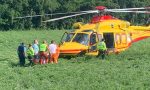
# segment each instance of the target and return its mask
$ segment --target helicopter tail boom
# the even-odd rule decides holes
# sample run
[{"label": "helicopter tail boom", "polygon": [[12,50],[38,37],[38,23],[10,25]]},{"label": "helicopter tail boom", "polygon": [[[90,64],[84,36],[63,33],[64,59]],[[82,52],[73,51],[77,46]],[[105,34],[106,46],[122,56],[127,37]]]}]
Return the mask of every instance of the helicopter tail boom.
[{"label": "helicopter tail boom", "polygon": [[136,42],[150,37],[150,26],[146,27],[144,26],[131,26],[130,29],[131,27],[133,31],[131,31],[132,37],[132,42]]}]

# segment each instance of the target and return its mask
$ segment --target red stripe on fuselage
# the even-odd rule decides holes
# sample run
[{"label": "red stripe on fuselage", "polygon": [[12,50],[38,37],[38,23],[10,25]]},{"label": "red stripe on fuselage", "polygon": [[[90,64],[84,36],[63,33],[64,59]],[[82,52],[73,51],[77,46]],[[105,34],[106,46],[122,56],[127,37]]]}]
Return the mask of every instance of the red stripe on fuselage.
[{"label": "red stripe on fuselage", "polygon": [[145,39],[150,37],[150,36],[143,36],[145,37],[140,37],[133,40],[132,39],[132,43]]}]

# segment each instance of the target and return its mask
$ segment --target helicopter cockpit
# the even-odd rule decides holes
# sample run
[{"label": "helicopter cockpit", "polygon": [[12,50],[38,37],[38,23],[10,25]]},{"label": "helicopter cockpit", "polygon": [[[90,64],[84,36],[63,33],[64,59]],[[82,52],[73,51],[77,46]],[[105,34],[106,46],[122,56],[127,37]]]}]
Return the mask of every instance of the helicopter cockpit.
[{"label": "helicopter cockpit", "polygon": [[88,34],[81,33],[77,33],[73,39],[72,42],[76,42],[84,45],[88,45]]},{"label": "helicopter cockpit", "polygon": [[61,39],[60,51],[61,55],[82,55],[86,53],[89,55],[94,55],[92,54],[96,55],[98,53],[97,48],[97,44],[99,40],[98,35],[96,32],[85,32],[79,31],[81,32],[68,32],[70,33],[65,32]]},{"label": "helicopter cockpit", "polygon": [[85,33],[83,29],[83,32],[71,32],[69,33],[65,32],[64,35],[63,35],[61,40],[62,44],[65,43],[71,43],[76,42],[76,43],[84,45],[89,47],[89,52],[93,52],[94,50],[94,53],[97,49],[97,44],[99,40],[101,37],[98,37],[98,35],[95,31],[94,33],[93,30],[86,30]]},{"label": "helicopter cockpit", "polygon": [[[75,33],[68,33],[70,34],[66,33],[68,34],[64,33],[68,36],[64,36],[65,40],[62,41],[65,42],[63,41],[67,42],[70,42],[72,39]],[[65,39],[65,37],[66,37],[66,38]]]},{"label": "helicopter cockpit", "polygon": [[89,38],[88,40],[89,35],[85,33],[75,33],[77,34],[73,33],[64,33],[63,38],[62,36],[61,42],[76,42],[84,45],[88,45],[88,44]]}]

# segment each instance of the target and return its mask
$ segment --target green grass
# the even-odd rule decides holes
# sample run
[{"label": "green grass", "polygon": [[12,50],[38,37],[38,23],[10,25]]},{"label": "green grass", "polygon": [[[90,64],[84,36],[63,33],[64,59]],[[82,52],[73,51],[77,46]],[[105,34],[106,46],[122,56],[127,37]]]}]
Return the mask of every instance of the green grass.
[{"label": "green grass", "polygon": [[[17,47],[21,41],[27,43],[25,44],[32,43],[34,39],[38,39],[40,43],[44,40],[48,40],[48,44],[53,39],[59,42],[60,38],[65,31],[48,31],[44,30],[42,31],[38,31],[32,30],[34,31],[18,31],[0,32],[0,90],[149,90],[150,88],[150,39],[144,40],[140,42],[133,44],[129,49],[124,52],[123,52],[118,55],[111,55],[107,56],[107,60],[101,60],[94,57],[83,57],[73,58],[70,60],[63,59],[61,58],[59,59],[59,63],[57,65],[53,64],[40,65],[36,65],[32,67],[21,67],[17,66],[18,60],[18,58],[16,52]],[[28,61],[25,62],[28,63]]]}]

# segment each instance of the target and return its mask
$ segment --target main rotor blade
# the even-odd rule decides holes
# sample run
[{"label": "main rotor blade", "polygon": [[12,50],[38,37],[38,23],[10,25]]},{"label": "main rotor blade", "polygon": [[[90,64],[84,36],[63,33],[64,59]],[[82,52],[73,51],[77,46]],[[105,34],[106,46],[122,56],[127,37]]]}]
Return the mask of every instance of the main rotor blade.
[{"label": "main rotor blade", "polygon": [[106,10],[109,12],[114,12],[127,13],[141,13],[150,14],[150,11],[122,11],[110,10]]},{"label": "main rotor blade", "polygon": [[25,18],[38,17],[44,16],[57,15],[70,14],[75,13],[79,13],[77,12],[71,12],[69,13],[56,13],[50,14],[38,15],[26,16],[20,17],[16,17],[13,19],[20,19]]},{"label": "main rotor blade", "polygon": [[32,15],[34,16],[29,16],[17,17],[12,18],[15,19],[20,19],[27,18],[36,17],[40,17],[44,15]]},{"label": "main rotor blade", "polygon": [[99,11],[97,10],[90,10],[92,11],[87,11],[84,13],[82,13],[71,15],[58,18],[56,18],[44,21],[42,22],[50,22],[59,20],[69,18],[82,15],[93,13],[99,13]]},{"label": "main rotor blade", "polygon": [[49,16],[53,15],[51,16],[57,15],[70,14],[74,14],[86,12],[84,13],[89,12],[91,12],[95,10],[90,10],[88,11],[83,11],[77,12],[73,12],[61,13],[55,13],[49,14],[39,15],[35,15],[29,16],[31,15],[27,16],[17,17],[12,18],[15,19],[21,19],[26,18],[39,17],[45,16]]},{"label": "main rotor blade", "polygon": [[130,10],[128,11],[135,10],[141,10],[150,9],[150,7],[143,7],[139,8],[130,8],[118,9],[109,9],[107,10],[111,10],[122,11],[126,11]]}]

